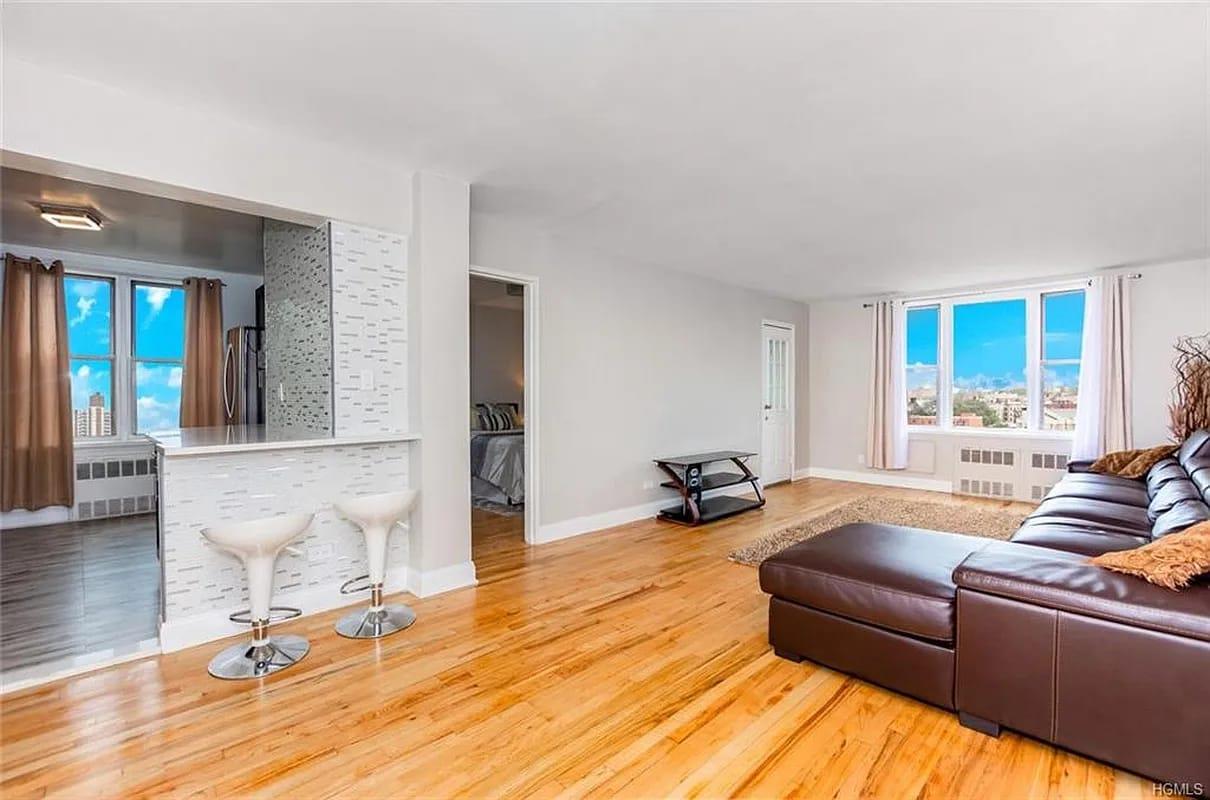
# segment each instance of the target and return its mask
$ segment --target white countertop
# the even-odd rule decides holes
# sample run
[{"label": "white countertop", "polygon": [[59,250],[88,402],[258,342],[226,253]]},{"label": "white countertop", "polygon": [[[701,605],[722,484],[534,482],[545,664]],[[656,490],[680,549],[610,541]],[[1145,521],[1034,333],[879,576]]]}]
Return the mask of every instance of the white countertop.
[{"label": "white countertop", "polygon": [[286,428],[272,428],[262,425],[197,427],[153,432],[146,434],[165,457],[172,457],[237,452],[294,449],[317,447],[404,442],[420,440],[419,434],[407,433],[385,433],[373,435],[328,435],[306,430]]}]

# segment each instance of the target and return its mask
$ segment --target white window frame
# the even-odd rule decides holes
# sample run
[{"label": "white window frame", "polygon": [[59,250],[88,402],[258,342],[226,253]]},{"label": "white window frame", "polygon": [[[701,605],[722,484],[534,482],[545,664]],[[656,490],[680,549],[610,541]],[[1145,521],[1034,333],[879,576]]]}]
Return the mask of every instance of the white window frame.
[{"label": "white window frame", "polygon": [[[112,405],[113,435],[106,437],[73,437],[74,447],[92,447],[118,444],[143,439],[144,435],[136,432],[137,422],[133,318],[134,284],[183,287],[183,280],[93,269],[68,267],[64,276],[107,280],[112,283],[113,307],[111,318],[112,388]],[[157,359],[137,359],[151,363]]]},{"label": "white window frame", "polygon": [[[908,425],[909,434],[948,434],[1071,439],[1072,431],[1045,430],[1042,426],[1044,416],[1042,407],[1043,327],[1042,300],[1043,295],[1087,290],[1087,281],[1076,281],[1045,286],[978,292],[951,296],[903,300],[903,314],[914,308],[938,307],[938,425]],[[1026,367],[1027,425],[1023,428],[974,428],[953,426],[953,310],[956,305],[1024,299],[1026,306]],[[1050,360],[1044,363],[1081,363],[1077,360]],[[906,380],[901,402],[907,407]]]}]

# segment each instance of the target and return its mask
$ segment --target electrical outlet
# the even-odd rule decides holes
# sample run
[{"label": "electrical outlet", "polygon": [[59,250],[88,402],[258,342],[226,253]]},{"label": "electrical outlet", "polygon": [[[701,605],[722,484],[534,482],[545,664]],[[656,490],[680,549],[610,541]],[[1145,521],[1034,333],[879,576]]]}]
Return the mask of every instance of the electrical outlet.
[{"label": "electrical outlet", "polygon": [[647,480],[643,482],[642,488],[645,490],[649,490],[654,489],[656,485],[655,481],[651,480]]},{"label": "electrical outlet", "polygon": [[306,550],[309,564],[319,564],[330,559],[335,556],[335,545],[331,542],[322,542],[309,545]]},{"label": "electrical outlet", "polygon": [[857,464],[860,466],[864,466],[866,462],[865,454],[857,454]]}]

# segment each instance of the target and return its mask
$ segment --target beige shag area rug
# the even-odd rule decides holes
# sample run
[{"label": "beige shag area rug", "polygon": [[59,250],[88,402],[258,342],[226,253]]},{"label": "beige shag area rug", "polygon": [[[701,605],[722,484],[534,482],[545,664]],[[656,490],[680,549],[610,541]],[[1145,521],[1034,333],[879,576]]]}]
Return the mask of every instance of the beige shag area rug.
[{"label": "beige shag area rug", "polygon": [[983,537],[1006,540],[1020,527],[1026,515],[1017,510],[899,499],[886,497],[870,497],[849,502],[832,510],[798,522],[759,539],[730,553],[728,558],[738,563],[755,566],[768,557],[792,545],[844,524],[856,522],[874,522],[968,534]]}]

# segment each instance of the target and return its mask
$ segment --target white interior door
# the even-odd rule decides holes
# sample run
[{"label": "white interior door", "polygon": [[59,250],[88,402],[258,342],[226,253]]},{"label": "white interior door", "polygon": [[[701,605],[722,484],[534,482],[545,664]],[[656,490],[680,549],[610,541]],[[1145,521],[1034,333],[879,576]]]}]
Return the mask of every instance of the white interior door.
[{"label": "white interior door", "polygon": [[763,397],[761,465],[760,477],[764,486],[791,479],[793,470],[793,445],[794,387],[793,354],[794,334],[793,329],[765,322],[762,326],[763,380]]}]

